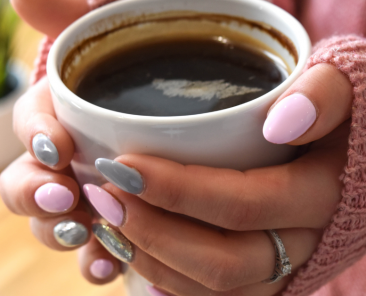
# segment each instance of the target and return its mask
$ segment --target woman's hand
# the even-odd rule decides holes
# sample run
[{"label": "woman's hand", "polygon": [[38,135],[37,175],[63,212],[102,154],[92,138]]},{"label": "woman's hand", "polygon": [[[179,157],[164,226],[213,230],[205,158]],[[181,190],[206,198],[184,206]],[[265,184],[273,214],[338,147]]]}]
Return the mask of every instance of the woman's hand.
[{"label": "woman's hand", "polygon": [[[179,296],[206,295],[274,295],[284,289],[291,275],[272,285],[261,283],[273,274],[275,263],[275,254],[273,244],[263,229],[276,229],[283,242],[292,265],[292,275],[309,259],[319,243],[323,230],[329,223],[341,198],[342,183],[339,179],[347,158],[347,139],[349,132],[349,121],[344,122],[349,117],[352,94],[352,88],[346,77],[331,66],[323,64],[310,69],[281,97],[279,101],[294,93],[301,93],[310,99],[316,110],[316,120],[310,128],[291,143],[302,144],[313,142],[306,153],[289,164],[249,170],[243,172],[227,169],[217,169],[199,166],[186,166],[170,161],[149,156],[135,155],[124,155],[114,160],[99,159],[96,163],[97,168],[113,185],[109,183],[100,188],[90,184],[84,186],[84,192],[99,213],[114,226],[118,228],[134,246],[134,254],[131,260],[131,249],[119,246],[119,256],[129,262],[134,269],[160,289]],[[94,226],[100,240],[105,242],[103,236],[114,230],[107,227]],[[109,251],[118,253],[118,249],[109,245]],[[270,112],[277,111],[275,106]],[[282,113],[282,118],[289,115]]]},{"label": "woman's hand", "polygon": [[[31,229],[37,239],[51,249],[62,251],[74,250],[84,245],[81,254],[87,254],[94,260],[83,260],[83,274],[91,283],[102,284],[112,281],[122,270],[121,264],[104,249],[92,236],[91,226],[94,218],[92,211],[83,199],[80,199],[80,188],[76,181],[71,168],[68,164],[71,158],[60,167],[67,166],[61,170],[41,164],[29,151],[16,160],[7,168],[3,171],[0,177],[0,195],[7,206],[14,214],[31,216]],[[37,131],[33,134],[41,132],[48,135],[54,142],[60,154],[60,162],[62,159],[63,149],[69,153],[73,154],[73,145],[67,133],[55,118],[50,94],[47,79],[43,79],[30,89],[20,100],[16,105],[14,121],[15,129],[19,131],[17,136],[28,138],[32,141],[32,131]],[[22,124],[26,125],[23,129]]]},{"label": "woman's hand", "polygon": [[[52,101],[47,78],[43,79],[29,89],[18,101],[14,109],[14,131],[24,144],[28,151],[2,172],[0,180],[0,195],[9,209],[16,214],[31,217],[31,227],[34,234],[42,243],[53,249],[63,251],[73,250],[84,245],[81,254],[91,254],[92,261],[83,260],[86,265],[82,272],[88,280],[99,285],[111,281],[121,272],[121,264],[105,250],[100,245],[91,235],[91,226],[93,219],[93,215],[85,202],[79,198],[80,190],[69,165],[74,153],[73,141],[65,130],[57,120]],[[32,26],[52,38],[56,38],[61,31],[78,18],[90,10],[86,0],[56,0],[52,1],[40,0],[31,1],[25,0],[12,0],[12,4],[21,17]]]},{"label": "woman's hand", "polygon": [[[262,231],[240,232],[244,230],[256,230],[272,228],[282,228],[279,232],[295,269],[307,260],[318,242],[321,230],[329,221],[340,198],[341,183],[338,179],[345,161],[348,129],[346,125],[312,145],[309,152],[291,164],[271,168],[250,170],[243,173],[233,171],[190,166],[186,167],[170,162],[142,156],[124,156],[117,160],[137,169],[143,176],[145,189],[138,199],[107,184],[105,188],[124,203],[126,209],[122,231],[135,245],[135,256],[131,265],[143,275],[157,285],[178,295],[205,295],[198,292],[211,293],[213,289],[235,289],[258,295],[260,289],[264,289],[264,295],[271,295],[284,287],[288,278],[274,285],[257,284],[273,271],[274,261],[273,247]],[[14,114],[14,129],[30,153],[20,158],[1,174],[0,193],[8,207],[17,214],[32,216],[32,229],[40,241],[53,248],[60,250],[68,249],[55,240],[53,229],[58,223],[70,220],[80,223],[90,232],[92,217],[86,207],[79,200],[79,190],[69,168],[74,149],[72,140],[56,119],[47,82],[45,78],[27,92],[16,106]],[[314,125],[303,135],[290,144],[298,145],[308,143],[324,136],[349,117],[352,94],[348,80],[334,68],[328,65],[319,65],[305,73],[281,99],[298,91],[311,99],[317,111],[317,119]],[[12,0],[13,4],[21,16],[33,26],[54,38],[70,23],[89,10],[85,0],[69,1],[62,0],[52,1],[51,5],[45,0],[30,1]],[[120,263],[103,249],[94,238],[80,250],[80,263],[84,276],[93,283],[104,283],[114,279],[120,270]],[[72,200],[64,211],[48,208],[49,202],[42,206],[35,198],[36,191],[44,185],[54,182],[73,194]],[[54,146],[58,155],[58,163],[47,163],[47,151],[37,159],[35,151],[34,138],[38,134],[45,135]],[[149,245],[149,233],[145,230],[150,229],[157,223],[163,226],[166,222],[181,225],[185,231],[171,230],[170,237],[164,237],[163,233],[152,232]],[[236,269],[235,277],[225,286],[225,273],[216,273],[212,266],[226,266],[231,263]],[[188,221],[176,213],[184,214],[231,230],[219,231],[193,221]],[[266,260],[259,261],[258,268],[250,258],[254,250],[259,257],[265,256]],[[93,272],[93,263],[100,259],[107,259],[111,264],[98,263]],[[134,219],[139,221],[136,233],[132,235]],[[172,245],[171,253],[166,250],[164,241]],[[217,238],[218,249],[204,248],[215,244]],[[192,254],[196,249],[194,245],[199,249],[209,251]],[[296,242],[300,242],[299,252],[290,251],[298,247]],[[191,255],[199,261],[186,260]],[[210,265],[201,265],[211,259]],[[222,257],[209,257],[209,253]],[[252,248],[253,238],[257,243]],[[205,262],[199,260],[202,254]],[[103,270],[110,270],[108,276]],[[233,255],[223,256],[232,251]],[[228,249],[223,246],[229,242]],[[50,166],[41,165],[40,161]]]}]

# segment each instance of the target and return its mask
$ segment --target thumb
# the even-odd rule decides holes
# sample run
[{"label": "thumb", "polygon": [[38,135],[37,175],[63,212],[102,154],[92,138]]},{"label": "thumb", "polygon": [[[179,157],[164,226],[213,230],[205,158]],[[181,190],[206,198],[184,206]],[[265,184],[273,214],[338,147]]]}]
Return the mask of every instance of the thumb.
[{"label": "thumb", "polygon": [[293,145],[302,145],[319,139],[329,133],[351,116],[351,106],[353,97],[352,92],[352,85],[346,76],[335,67],[326,63],[316,65],[304,73],[275,103],[270,109],[263,128],[263,134],[267,141],[277,144],[282,144],[287,143]]},{"label": "thumb", "polygon": [[53,38],[55,38],[69,25],[77,19],[88,12],[90,9],[86,0],[51,0],[53,1],[45,0],[11,0],[12,5],[21,18],[34,28],[39,31]]}]

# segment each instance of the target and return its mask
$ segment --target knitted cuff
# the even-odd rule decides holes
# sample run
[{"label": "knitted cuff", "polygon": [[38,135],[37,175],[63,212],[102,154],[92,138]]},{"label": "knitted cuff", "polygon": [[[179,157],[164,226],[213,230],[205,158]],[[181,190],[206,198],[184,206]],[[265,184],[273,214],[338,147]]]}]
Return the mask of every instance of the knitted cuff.
[{"label": "knitted cuff", "polygon": [[353,35],[340,36],[321,41],[314,49],[315,53],[309,59],[307,65],[308,69],[319,63],[328,63],[335,66],[348,77],[353,86],[354,97],[352,111],[352,123],[350,129],[348,159],[344,173],[341,177],[345,187],[342,192],[342,199],[330,224],[325,230],[321,242],[312,257],[298,273],[282,295],[287,296],[303,296],[311,294],[354,263],[366,254],[366,128],[366,39]]},{"label": "knitted cuff", "polygon": [[54,41],[50,38],[51,37],[45,36],[41,41],[39,45],[37,58],[36,59],[34,63],[34,68],[31,73],[30,82],[31,85],[33,85],[39,81],[42,77],[46,76],[46,68],[48,55]]}]

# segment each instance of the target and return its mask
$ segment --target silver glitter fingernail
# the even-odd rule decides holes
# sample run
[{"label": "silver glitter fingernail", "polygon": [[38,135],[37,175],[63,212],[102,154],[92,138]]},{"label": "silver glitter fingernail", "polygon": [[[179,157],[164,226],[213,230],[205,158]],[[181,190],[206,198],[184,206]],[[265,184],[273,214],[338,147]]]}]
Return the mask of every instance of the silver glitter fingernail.
[{"label": "silver glitter fingernail", "polygon": [[66,220],[57,224],[54,228],[54,236],[57,242],[63,246],[68,247],[73,247],[77,246],[82,245],[87,241],[88,237],[88,231],[86,227],[82,224],[71,220]]},{"label": "silver glitter fingernail", "polygon": [[106,249],[108,251],[115,257],[120,260],[127,263],[131,262],[133,258],[133,251],[131,243],[124,236],[108,226],[100,224],[93,224],[92,229],[94,234],[98,240]]},{"label": "silver glitter fingernail", "polygon": [[59,161],[59,156],[58,151],[55,145],[54,144],[46,135],[42,134],[38,134],[33,138],[32,143],[32,147],[35,154],[38,160],[43,164],[49,166],[55,166]]}]

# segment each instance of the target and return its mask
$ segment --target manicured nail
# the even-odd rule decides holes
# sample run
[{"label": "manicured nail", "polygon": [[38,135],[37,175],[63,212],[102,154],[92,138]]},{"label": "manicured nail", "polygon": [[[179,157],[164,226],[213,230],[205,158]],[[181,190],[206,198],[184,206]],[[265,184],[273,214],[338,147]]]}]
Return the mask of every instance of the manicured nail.
[{"label": "manicured nail", "polygon": [[118,226],[122,225],[124,214],[123,208],[121,204],[110,194],[106,191],[99,187],[92,184],[85,184],[83,187],[84,193],[91,203],[101,216],[114,226]]},{"label": "manicured nail", "polygon": [[96,260],[91,264],[90,269],[91,274],[96,278],[100,279],[104,279],[108,277],[113,271],[113,269],[114,267],[112,262],[108,260],[104,259],[99,259],[97,260]]},{"label": "manicured nail", "polygon": [[151,286],[147,285],[146,288],[147,292],[152,296],[168,296],[167,294],[163,293],[155,288]]},{"label": "manicured nail", "polygon": [[282,144],[290,142],[296,139],[305,133],[312,125],[315,121],[317,116],[315,107],[309,99],[303,95],[299,94],[293,94],[280,101],[270,112],[265,122],[263,129],[263,134],[267,141],[277,144]]},{"label": "manicured nail", "polygon": [[56,147],[53,143],[46,135],[42,134],[37,134],[33,139],[32,144],[33,150],[38,160],[42,163],[48,166],[55,166],[59,161],[59,156],[58,151]]},{"label": "manicured nail", "polygon": [[110,182],[124,191],[133,194],[139,194],[143,191],[144,187],[144,183],[140,173],[136,170],[118,162],[112,160],[100,158],[95,161],[95,165],[98,171]]},{"label": "manicured nail", "polygon": [[88,231],[86,227],[82,224],[71,220],[65,220],[56,225],[53,232],[55,238],[60,245],[67,247],[73,247],[83,245],[86,241],[88,237]]},{"label": "manicured nail", "polygon": [[108,251],[115,257],[121,261],[128,263],[132,261],[133,257],[133,250],[131,245],[129,241],[120,233],[116,231],[108,226],[100,224],[93,224],[92,229],[95,236],[98,240],[106,249]]},{"label": "manicured nail", "polygon": [[48,183],[40,187],[39,187],[35,193],[35,200],[38,206],[47,212],[54,213],[60,213],[65,211],[69,209],[72,205],[74,201],[74,196],[72,192],[66,187],[55,183]]}]

